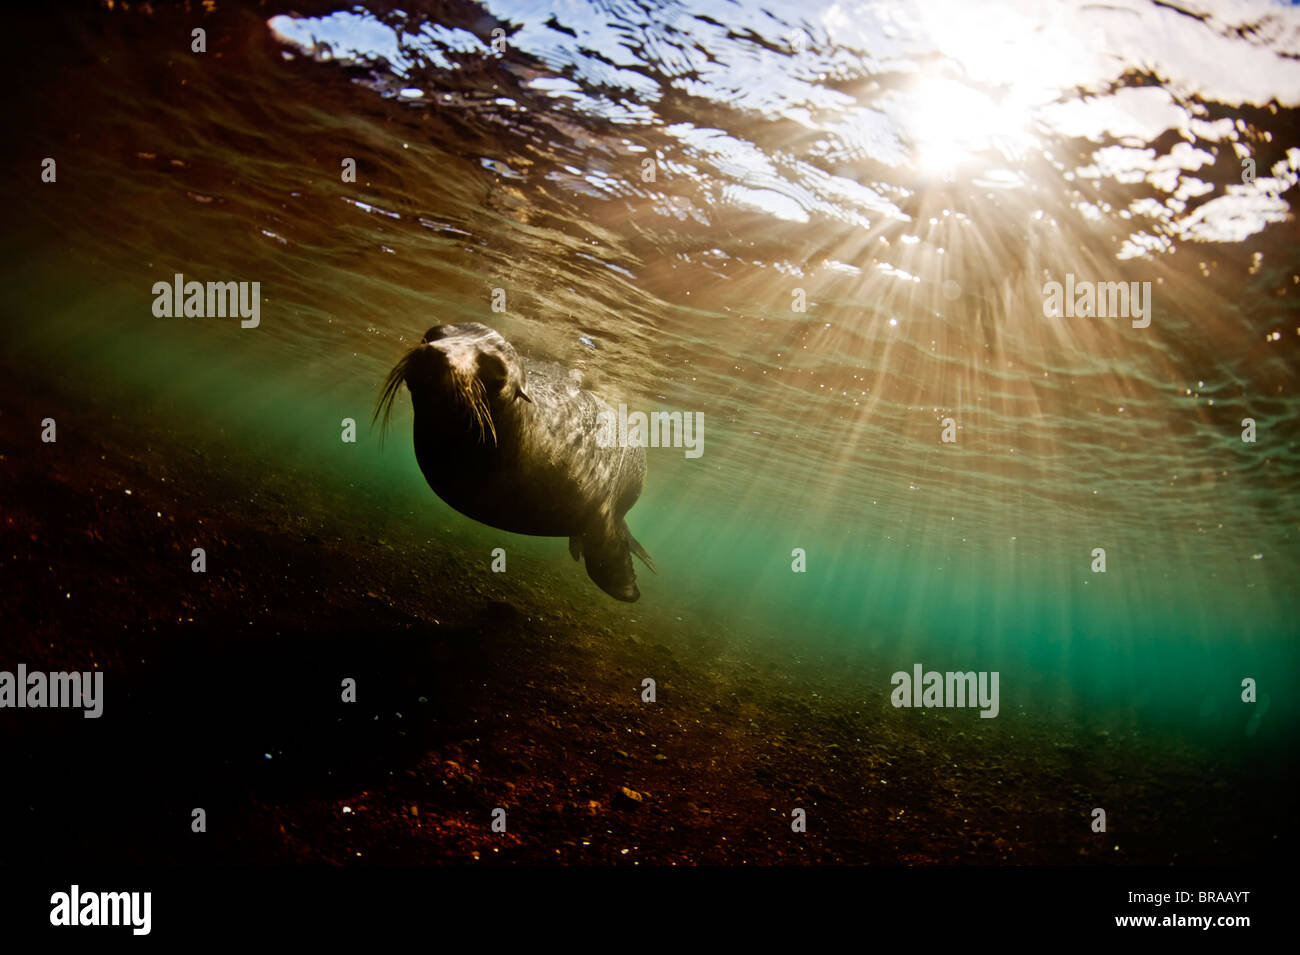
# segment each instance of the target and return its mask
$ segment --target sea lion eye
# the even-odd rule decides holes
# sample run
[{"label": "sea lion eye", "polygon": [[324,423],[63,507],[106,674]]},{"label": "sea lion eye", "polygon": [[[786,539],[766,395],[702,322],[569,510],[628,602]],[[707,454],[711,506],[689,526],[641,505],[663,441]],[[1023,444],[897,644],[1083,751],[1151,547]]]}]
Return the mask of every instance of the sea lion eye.
[{"label": "sea lion eye", "polygon": [[498,356],[488,353],[479,353],[477,360],[477,372],[480,379],[487,387],[499,389],[504,385],[508,376],[508,370],[504,361]]}]

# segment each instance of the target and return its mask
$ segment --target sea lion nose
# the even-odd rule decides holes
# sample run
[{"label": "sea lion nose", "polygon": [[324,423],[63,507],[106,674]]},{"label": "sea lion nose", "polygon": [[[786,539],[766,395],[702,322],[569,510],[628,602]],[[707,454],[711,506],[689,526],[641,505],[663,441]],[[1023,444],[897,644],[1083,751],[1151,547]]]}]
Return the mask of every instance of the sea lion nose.
[{"label": "sea lion nose", "polygon": [[448,358],[444,351],[427,342],[413,351],[407,363],[406,372],[407,379],[419,383],[431,383],[445,377],[449,368]]}]

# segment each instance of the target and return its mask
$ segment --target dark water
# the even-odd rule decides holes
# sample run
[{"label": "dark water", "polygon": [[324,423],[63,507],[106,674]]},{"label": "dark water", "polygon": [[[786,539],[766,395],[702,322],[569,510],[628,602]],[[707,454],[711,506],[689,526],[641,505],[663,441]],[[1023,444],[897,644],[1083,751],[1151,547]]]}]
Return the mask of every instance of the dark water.
[{"label": "dark water", "polygon": [[[503,2],[396,5],[223,5],[214,13],[121,5],[12,21],[12,173],[6,181],[4,336],[10,359],[83,388],[89,402],[148,412],[214,448],[248,448],[362,495],[381,489],[430,527],[462,522],[427,491],[410,453],[405,399],[385,449],[365,426],[386,369],[435,322],[488,321],[526,354],[581,370],[589,387],[634,409],[703,413],[704,455],[651,448],[647,489],[628,520],[661,569],[640,579],[645,603],[706,608],[757,639],[846,648],[893,668],[1001,670],[1004,709],[1029,685],[1069,703],[1133,707],[1198,732],[1294,734],[1300,556],[1300,271],[1294,208],[1300,169],[1300,10],[1272,3],[963,4]],[[261,282],[261,322],[154,317],[152,285],[180,273],[193,280]],[[1044,282],[1150,282],[1150,323],[1044,315]],[[504,543],[566,562],[563,545],[470,528],[486,549]],[[1243,677],[1259,680],[1261,704],[1246,710],[1238,699]],[[362,423],[357,446],[339,442],[342,417]],[[42,158],[57,158],[57,183],[40,182]],[[806,550],[807,573],[791,573],[792,549]],[[190,51],[195,26],[206,28],[206,53]],[[1105,548],[1107,572],[1092,573],[1093,548]],[[1243,442],[1243,418],[1255,419],[1258,440]],[[940,441],[948,417],[958,440]]]}]

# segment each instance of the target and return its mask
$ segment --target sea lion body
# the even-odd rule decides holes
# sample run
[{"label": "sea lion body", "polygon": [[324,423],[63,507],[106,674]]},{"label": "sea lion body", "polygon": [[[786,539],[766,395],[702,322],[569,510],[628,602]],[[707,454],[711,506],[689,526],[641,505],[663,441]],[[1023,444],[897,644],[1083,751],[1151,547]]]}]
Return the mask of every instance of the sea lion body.
[{"label": "sea lion body", "polygon": [[596,584],[616,599],[634,601],[640,597],[630,556],[634,552],[653,568],[649,556],[630,533],[623,517],[640,496],[646,472],[645,450],[641,447],[603,446],[597,441],[601,416],[615,413],[607,403],[552,368],[523,360],[500,334],[479,323],[435,326],[392,371],[380,404],[390,406],[403,381],[410,392],[414,413],[413,439],[417,463],[434,493],[460,513],[494,527],[519,534],[568,537],[574,559],[585,557],[588,574]]}]

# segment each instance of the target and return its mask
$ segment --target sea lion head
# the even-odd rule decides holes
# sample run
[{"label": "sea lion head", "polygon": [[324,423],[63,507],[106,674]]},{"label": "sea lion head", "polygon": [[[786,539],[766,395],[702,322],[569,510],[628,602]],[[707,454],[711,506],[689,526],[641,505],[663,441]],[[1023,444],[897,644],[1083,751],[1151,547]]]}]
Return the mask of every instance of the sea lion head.
[{"label": "sea lion head", "polygon": [[407,385],[418,414],[422,406],[442,416],[456,409],[464,418],[467,430],[475,434],[479,442],[496,442],[500,416],[518,401],[532,402],[526,393],[527,374],[519,355],[508,341],[494,330],[480,323],[435,325],[425,333],[421,343],[398,362],[389,375],[375,411],[376,419],[382,409],[385,429],[394,400],[403,382]]}]

